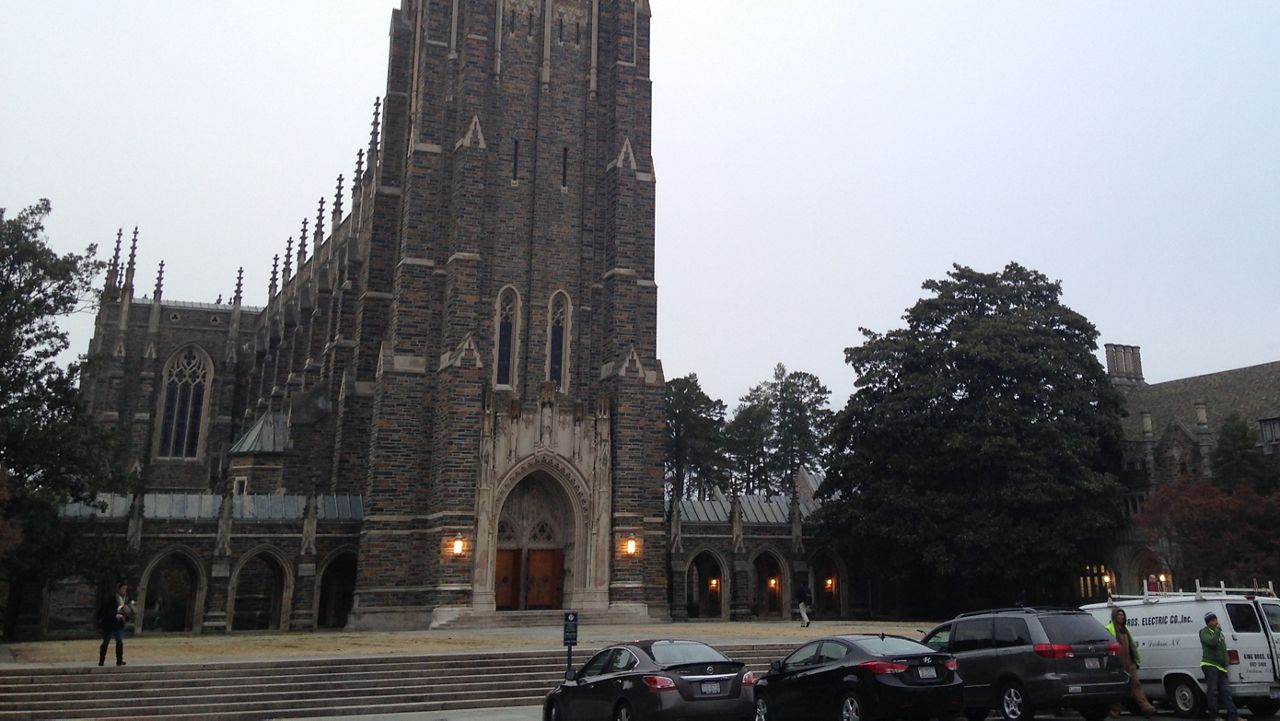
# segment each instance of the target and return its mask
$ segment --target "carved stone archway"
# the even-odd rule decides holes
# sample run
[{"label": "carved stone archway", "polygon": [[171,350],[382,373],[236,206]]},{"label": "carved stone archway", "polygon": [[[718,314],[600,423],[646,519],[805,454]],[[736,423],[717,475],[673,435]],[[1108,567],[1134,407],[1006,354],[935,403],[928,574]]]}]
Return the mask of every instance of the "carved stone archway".
[{"label": "carved stone archway", "polygon": [[204,564],[192,549],[183,545],[175,545],[164,549],[153,557],[144,569],[140,579],[137,602],[138,614],[135,625],[135,632],[139,634],[155,629],[149,628],[146,618],[149,595],[154,592],[150,588],[154,572],[162,564],[175,559],[179,559],[186,564],[193,575],[194,588],[190,599],[190,607],[186,613],[190,616],[187,630],[197,633],[202,631],[208,582]]}]

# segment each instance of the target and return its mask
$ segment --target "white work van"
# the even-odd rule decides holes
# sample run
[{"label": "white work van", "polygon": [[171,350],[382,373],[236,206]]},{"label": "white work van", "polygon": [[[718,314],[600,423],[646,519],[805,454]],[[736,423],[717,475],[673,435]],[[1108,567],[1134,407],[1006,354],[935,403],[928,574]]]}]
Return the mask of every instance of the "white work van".
[{"label": "white work van", "polygon": [[1199,633],[1208,612],[1216,614],[1226,637],[1230,665],[1228,675],[1231,691],[1238,706],[1247,708],[1259,717],[1274,716],[1280,707],[1280,599],[1275,598],[1274,583],[1263,589],[1240,589],[1220,587],[1201,587],[1198,581],[1195,592],[1150,592],[1140,596],[1113,596],[1108,603],[1093,604],[1082,607],[1105,625],[1110,622],[1112,608],[1123,609],[1141,657],[1139,676],[1145,692],[1152,701],[1167,701],[1180,716],[1199,717],[1205,708],[1205,685],[1200,663],[1202,656]]}]

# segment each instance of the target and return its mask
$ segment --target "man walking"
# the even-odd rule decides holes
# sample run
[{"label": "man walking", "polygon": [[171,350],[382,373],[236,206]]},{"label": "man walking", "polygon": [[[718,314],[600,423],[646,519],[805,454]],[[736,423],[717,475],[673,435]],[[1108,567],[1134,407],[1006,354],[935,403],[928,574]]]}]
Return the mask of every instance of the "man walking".
[{"label": "man walking", "polygon": [[1228,654],[1225,638],[1215,613],[1210,612],[1205,615],[1205,627],[1200,630],[1199,637],[1202,648],[1202,656],[1201,667],[1206,679],[1207,691],[1207,715],[1209,719],[1215,718],[1220,706],[1226,711],[1228,721],[1237,721],[1238,711],[1234,704],[1228,682]]},{"label": "man walking", "polygon": [[810,620],[808,616],[808,612],[813,602],[813,597],[807,584],[802,579],[796,588],[795,599],[797,602],[802,626],[807,628],[810,624]]},{"label": "man walking", "polygon": [[126,665],[123,656],[124,631],[127,623],[134,615],[133,605],[129,598],[129,585],[127,581],[121,581],[117,586],[116,591],[105,598],[99,610],[99,621],[103,635],[100,651],[98,665],[103,667],[111,639],[114,637],[116,645],[116,666]]},{"label": "man walking", "polygon": [[1123,666],[1130,678],[1131,695],[1144,717],[1149,718],[1155,714],[1156,710],[1146,696],[1141,684],[1138,674],[1142,656],[1127,624],[1127,615],[1123,609],[1115,608],[1111,614],[1111,622],[1107,625],[1107,629],[1120,645],[1119,655]]}]

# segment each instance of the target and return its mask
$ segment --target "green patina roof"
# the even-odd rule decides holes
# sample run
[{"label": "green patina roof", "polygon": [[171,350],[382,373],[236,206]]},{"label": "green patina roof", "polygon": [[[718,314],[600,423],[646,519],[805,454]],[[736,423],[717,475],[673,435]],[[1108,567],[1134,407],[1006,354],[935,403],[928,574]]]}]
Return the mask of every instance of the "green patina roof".
[{"label": "green patina roof", "polygon": [[285,449],[287,438],[287,418],[283,412],[269,412],[260,417],[241,437],[232,447],[229,452],[230,455],[247,455],[271,453],[282,453]]}]

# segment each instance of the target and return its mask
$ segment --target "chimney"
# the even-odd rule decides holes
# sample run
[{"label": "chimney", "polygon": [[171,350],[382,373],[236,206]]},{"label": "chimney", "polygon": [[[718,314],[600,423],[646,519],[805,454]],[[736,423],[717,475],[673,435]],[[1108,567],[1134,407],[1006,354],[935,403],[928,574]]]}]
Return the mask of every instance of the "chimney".
[{"label": "chimney", "polygon": [[1139,346],[1129,346],[1114,344],[1105,344],[1105,350],[1108,375],[1115,385],[1145,385],[1140,350]]}]

